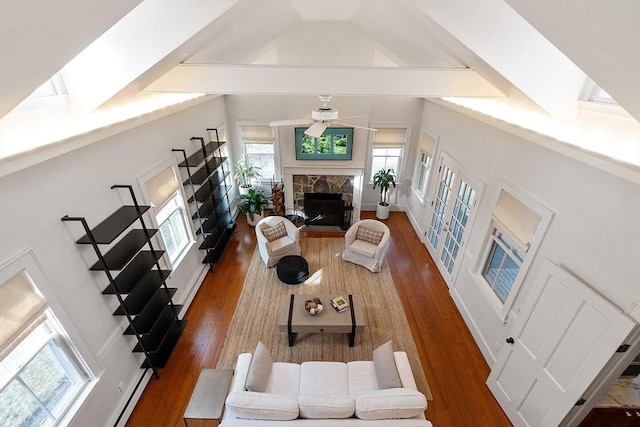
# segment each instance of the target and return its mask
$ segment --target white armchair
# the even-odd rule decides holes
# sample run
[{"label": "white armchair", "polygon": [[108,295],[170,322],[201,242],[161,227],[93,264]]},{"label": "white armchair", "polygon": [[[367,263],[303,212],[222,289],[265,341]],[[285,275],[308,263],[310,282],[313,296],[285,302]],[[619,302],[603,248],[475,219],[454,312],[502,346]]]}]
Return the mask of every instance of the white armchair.
[{"label": "white armchair", "polygon": [[385,256],[385,252],[390,236],[390,230],[385,224],[379,221],[371,219],[366,219],[357,222],[352,225],[345,234],[345,249],[342,254],[342,258],[347,261],[363,266],[374,272],[380,272]]},{"label": "white armchair", "polygon": [[299,244],[299,230],[293,223],[284,217],[276,216],[267,216],[258,222],[255,227],[258,248],[261,256],[266,266],[270,268],[277,264],[280,259],[287,255],[301,255],[301,250]]}]

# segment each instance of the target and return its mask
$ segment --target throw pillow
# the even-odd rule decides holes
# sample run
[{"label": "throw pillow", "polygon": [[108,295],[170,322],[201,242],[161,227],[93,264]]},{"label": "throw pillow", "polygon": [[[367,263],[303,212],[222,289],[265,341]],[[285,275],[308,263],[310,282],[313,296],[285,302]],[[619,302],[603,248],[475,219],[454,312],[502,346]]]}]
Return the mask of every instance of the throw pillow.
[{"label": "throw pillow", "polygon": [[264,392],[272,369],[273,359],[269,351],[263,343],[259,341],[253,355],[249,368],[249,370],[246,381],[246,387],[248,391],[259,392]]},{"label": "throw pillow", "polygon": [[373,244],[378,245],[382,239],[384,232],[378,231],[362,226],[358,226],[356,237],[356,239],[365,241]]},{"label": "throw pillow", "polygon": [[298,403],[296,399],[287,396],[269,393],[261,393],[246,391],[239,391],[230,393],[226,400],[225,407],[228,414],[235,418],[265,420],[274,420],[283,421],[296,419],[299,414]]},{"label": "throw pillow", "polygon": [[338,419],[349,418],[354,415],[355,407],[355,402],[354,398],[349,396],[341,397],[337,397],[313,395],[299,395],[298,398],[299,411],[302,418],[320,419]]},{"label": "throw pillow", "polygon": [[384,389],[402,387],[402,385],[395,361],[393,350],[393,341],[389,339],[389,341],[375,349],[373,352],[373,361],[378,383],[378,389]]},{"label": "throw pillow", "polygon": [[266,227],[261,230],[266,239],[270,242],[287,235],[286,228],[282,221],[272,227]]},{"label": "throw pillow", "polygon": [[379,390],[362,394],[356,396],[356,405],[355,414],[357,418],[368,420],[393,419],[411,418],[423,413],[427,406],[427,402],[425,396],[417,390],[404,388],[392,388],[394,389]]}]

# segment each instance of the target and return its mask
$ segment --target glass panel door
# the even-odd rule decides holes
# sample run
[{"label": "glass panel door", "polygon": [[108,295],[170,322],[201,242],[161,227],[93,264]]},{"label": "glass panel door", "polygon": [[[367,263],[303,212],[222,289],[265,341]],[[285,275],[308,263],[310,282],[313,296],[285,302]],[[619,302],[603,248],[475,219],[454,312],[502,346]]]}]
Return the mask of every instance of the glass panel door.
[{"label": "glass panel door", "polygon": [[432,216],[427,233],[427,240],[425,244],[449,287],[453,286],[453,281],[459,268],[459,256],[465,244],[465,232],[470,225],[477,199],[479,198],[478,190],[482,188],[482,183],[475,180],[468,173],[461,171],[462,167],[447,156],[443,156],[439,172],[439,183],[434,199]]}]

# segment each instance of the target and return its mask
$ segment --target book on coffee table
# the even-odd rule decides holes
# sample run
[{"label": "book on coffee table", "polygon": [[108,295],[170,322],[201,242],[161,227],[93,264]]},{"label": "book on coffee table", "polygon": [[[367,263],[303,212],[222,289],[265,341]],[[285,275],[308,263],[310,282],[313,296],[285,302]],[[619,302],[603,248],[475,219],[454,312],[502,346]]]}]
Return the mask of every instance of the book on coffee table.
[{"label": "book on coffee table", "polygon": [[330,302],[333,307],[339,312],[341,312],[348,309],[349,308],[349,304],[347,300],[342,296],[337,296],[339,297],[332,298]]}]

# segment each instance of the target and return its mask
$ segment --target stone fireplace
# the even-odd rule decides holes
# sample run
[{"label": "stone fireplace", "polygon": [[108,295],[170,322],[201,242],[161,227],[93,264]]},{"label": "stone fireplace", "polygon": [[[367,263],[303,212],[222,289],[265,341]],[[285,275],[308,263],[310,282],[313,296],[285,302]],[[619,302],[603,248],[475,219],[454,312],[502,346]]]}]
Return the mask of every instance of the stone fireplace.
[{"label": "stone fireplace", "polygon": [[[305,193],[311,194],[315,204],[312,214],[316,220],[328,219],[329,215],[319,215],[318,206],[321,206],[321,211],[325,213],[330,212],[331,208],[327,212],[327,203],[339,203],[346,208],[347,213],[346,218],[347,224],[359,219],[363,170],[352,168],[317,168],[285,167],[283,179],[285,186],[285,201],[287,214],[294,214],[307,218],[308,216],[305,210]],[[322,199],[329,199],[329,202],[323,202]]]}]

